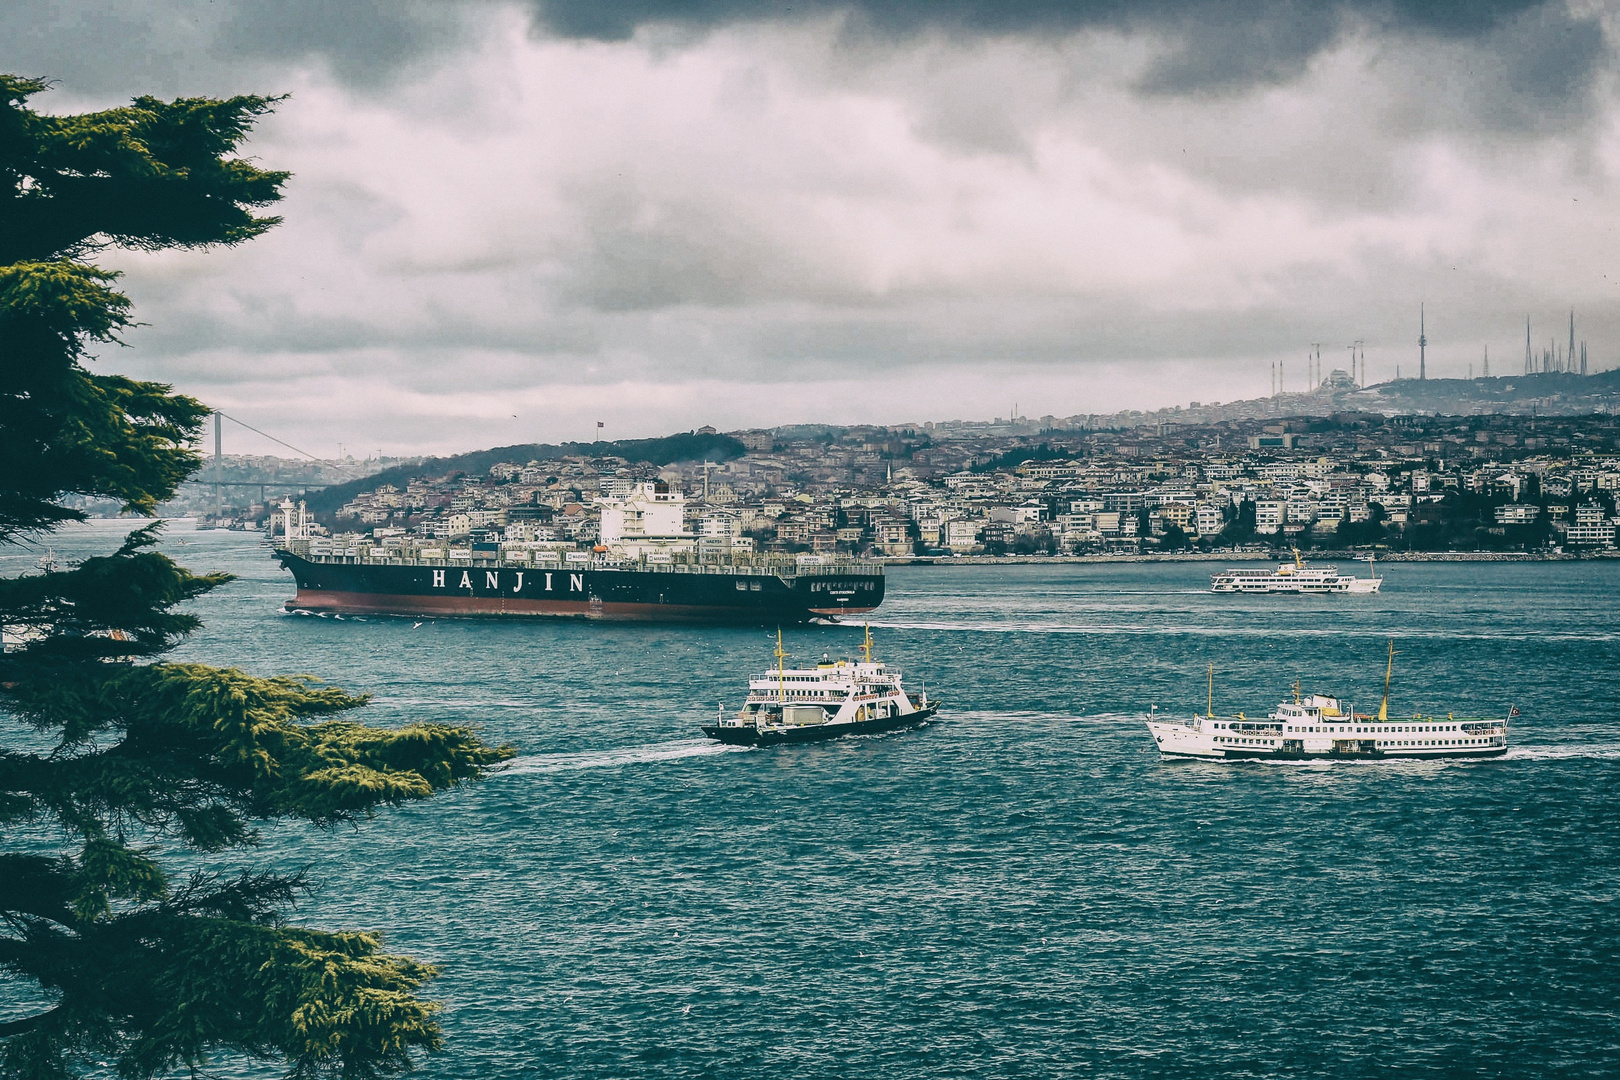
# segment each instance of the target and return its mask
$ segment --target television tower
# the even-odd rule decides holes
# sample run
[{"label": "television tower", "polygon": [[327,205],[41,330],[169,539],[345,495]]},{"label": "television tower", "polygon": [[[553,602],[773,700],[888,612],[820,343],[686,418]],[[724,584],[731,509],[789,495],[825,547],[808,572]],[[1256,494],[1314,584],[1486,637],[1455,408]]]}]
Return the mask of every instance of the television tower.
[{"label": "television tower", "polygon": [[1566,362],[1565,367],[1566,371],[1573,370],[1576,357],[1575,334],[1575,321],[1573,309],[1571,309],[1570,316],[1570,323],[1569,348],[1566,357]]},{"label": "television tower", "polygon": [[1420,348],[1420,380],[1426,379],[1426,338],[1424,316],[1424,306],[1420,303],[1420,335],[1418,343]]},{"label": "television tower", "polygon": [[1533,359],[1531,343],[1531,337],[1530,320],[1527,314],[1526,321],[1526,339],[1525,362],[1524,374],[1528,375],[1533,372]]},{"label": "television tower", "polygon": [[1488,344],[1484,346],[1483,372],[1482,377],[1486,379],[1490,377],[1488,350]]}]

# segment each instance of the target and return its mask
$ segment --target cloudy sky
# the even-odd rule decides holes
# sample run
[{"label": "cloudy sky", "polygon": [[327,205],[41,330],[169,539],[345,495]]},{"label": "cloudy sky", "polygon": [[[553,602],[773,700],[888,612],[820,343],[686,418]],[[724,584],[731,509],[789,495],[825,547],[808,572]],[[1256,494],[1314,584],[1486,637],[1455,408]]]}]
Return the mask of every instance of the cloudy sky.
[{"label": "cloudy sky", "polygon": [[[280,229],[236,251],[113,256],[144,325],[102,363],[168,382],[317,454],[444,451],[519,441],[621,436],[806,421],[875,422],[1101,412],[1263,395],[1280,360],[1297,390],[1313,341],[1331,369],[1362,339],[1372,382],[1415,371],[1419,303],[1427,305],[1430,374],[1462,376],[1490,350],[1493,374],[1522,370],[1526,315],[1538,344],[1566,336],[1572,307],[1596,368],[1620,364],[1620,7],[1602,0],[1094,0],[968,0],[758,3],[712,0],[10,0],[0,8],[0,68],[57,80],[35,104],[61,113],[116,104],[134,95],[290,94],[247,149],[266,166],[292,170]],[[274,449],[234,432],[226,450]]]}]

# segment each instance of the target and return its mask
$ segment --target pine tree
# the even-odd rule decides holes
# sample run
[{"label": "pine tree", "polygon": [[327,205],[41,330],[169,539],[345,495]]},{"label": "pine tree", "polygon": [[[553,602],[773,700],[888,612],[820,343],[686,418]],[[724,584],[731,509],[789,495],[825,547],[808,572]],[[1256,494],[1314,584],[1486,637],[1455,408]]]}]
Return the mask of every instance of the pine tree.
[{"label": "pine tree", "polygon": [[[301,876],[192,874],[179,881],[163,870],[160,849],[220,852],[257,843],[257,822],[290,818],[325,824],[363,819],[379,807],[422,798],[477,776],[510,752],[485,745],[467,728],[422,722],[395,731],[366,727],[346,717],[366,699],[301,677],[267,678],[160,658],[200,624],[179,605],[227,582],[226,575],[194,575],[155,550],[156,529],[133,531],[119,550],[74,567],[0,580],[0,620],[8,637],[0,668],[0,969],[49,1003],[29,1015],[0,1018],[0,1077],[70,1077],[86,1054],[112,1058],[122,1076],[148,1077],[231,1053],[284,1064],[292,1076],[380,1077],[411,1069],[414,1054],[441,1046],[434,1005],[416,996],[435,969],[383,951],[375,933],[313,931],[287,925],[280,914],[306,885]],[[117,342],[132,313],[112,274],[87,261],[109,245],[152,251],[240,244],[278,223],[256,212],[276,201],[288,174],[260,169],[233,153],[274,98],[135,100],[127,107],[76,116],[47,116],[28,107],[44,82],[0,74],[0,543],[13,544],[84,516],[63,501],[74,494],[115,498],[131,511],[150,511],[201,463],[192,450],[208,408],[164,385],[93,372],[92,348]]]}]

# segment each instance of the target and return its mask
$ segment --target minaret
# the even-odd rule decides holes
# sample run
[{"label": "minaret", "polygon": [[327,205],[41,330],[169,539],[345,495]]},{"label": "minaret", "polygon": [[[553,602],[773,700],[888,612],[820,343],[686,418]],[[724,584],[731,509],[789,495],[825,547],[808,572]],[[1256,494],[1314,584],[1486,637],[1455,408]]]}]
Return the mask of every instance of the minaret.
[{"label": "minaret", "polygon": [[1426,379],[1426,339],[1424,317],[1424,306],[1420,303],[1420,335],[1418,343],[1420,348],[1420,380]]},{"label": "minaret", "polygon": [[1527,314],[1526,321],[1526,341],[1524,374],[1531,374],[1533,370],[1533,362],[1531,342],[1530,320]]}]

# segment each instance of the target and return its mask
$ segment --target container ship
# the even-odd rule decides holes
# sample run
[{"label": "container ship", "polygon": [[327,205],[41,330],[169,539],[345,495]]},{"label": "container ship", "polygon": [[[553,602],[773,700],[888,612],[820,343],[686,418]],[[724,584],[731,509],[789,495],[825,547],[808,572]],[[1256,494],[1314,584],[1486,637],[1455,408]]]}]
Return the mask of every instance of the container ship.
[{"label": "container ship", "polygon": [[705,547],[682,529],[683,496],[648,482],[624,496],[602,501],[601,542],[588,552],[530,543],[448,543],[441,540],[393,538],[383,541],[337,541],[308,536],[302,512],[282,504],[283,534],[274,538],[274,557],[294,576],[298,593],[284,605],[290,611],[317,614],[386,614],[422,617],[571,617],[613,620],[795,623],[869,613],[884,599],[884,569],[880,563],[833,555],[754,554],[722,546]]}]

